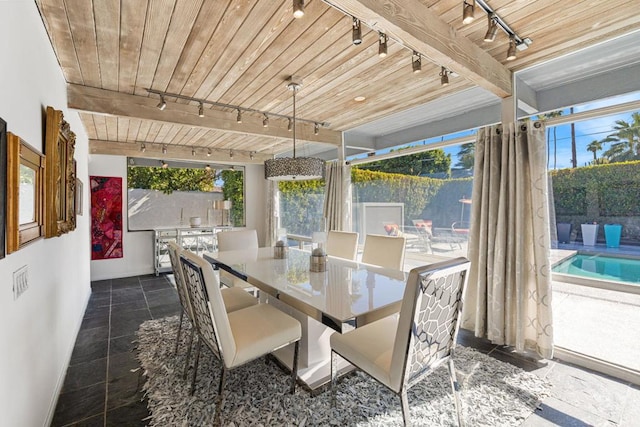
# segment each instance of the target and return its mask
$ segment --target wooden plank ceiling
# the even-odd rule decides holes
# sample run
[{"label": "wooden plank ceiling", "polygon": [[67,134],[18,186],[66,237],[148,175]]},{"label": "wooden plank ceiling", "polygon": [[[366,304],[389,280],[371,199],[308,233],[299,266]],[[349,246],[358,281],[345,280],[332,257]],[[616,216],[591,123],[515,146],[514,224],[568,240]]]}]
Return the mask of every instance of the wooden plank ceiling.
[{"label": "wooden plank ceiling", "polygon": [[[462,25],[462,0],[331,0],[332,4],[363,20],[361,45],[351,44],[352,17],[320,0],[306,1],[304,18],[292,18],[292,0],[35,0],[69,87],[69,107],[78,109],[91,142],[91,152],[142,156],[154,158],[186,157],[195,150],[197,158],[205,158],[209,149],[216,161],[255,163],[291,149],[291,135],[286,118],[270,117],[268,128],[262,126],[263,114],[245,111],[242,123],[237,123],[234,109],[205,104],[205,118],[198,117],[198,102],[167,96],[167,107],[162,112],[156,108],[160,97],[147,89],[288,116],[292,115],[292,98],[285,82],[290,75],[300,76],[304,83],[297,96],[297,117],[330,124],[315,136],[313,123],[297,122],[298,154],[304,155],[305,145],[314,143],[339,144],[342,131],[478,84],[501,98],[510,94],[510,73],[637,29],[640,19],[631,0],[572,0],[488,0],[488,4],[521,37],[532,38],[533,44],[513,61],[505,61],[509,41],[501,30],[493,43],[482,41],[487,27],[487,16],[478,6],[474,23]],[[380,58],[378,54],[378,34],[371,27],[387,32],[391,37],[388,56]],[[442,64],[459,74],[448,87],[441,87],[439,73]],[[422,73],[413,74],[411,69],[411,48],[423,53]],[[354,101],[360,95],[365,101]]]}]

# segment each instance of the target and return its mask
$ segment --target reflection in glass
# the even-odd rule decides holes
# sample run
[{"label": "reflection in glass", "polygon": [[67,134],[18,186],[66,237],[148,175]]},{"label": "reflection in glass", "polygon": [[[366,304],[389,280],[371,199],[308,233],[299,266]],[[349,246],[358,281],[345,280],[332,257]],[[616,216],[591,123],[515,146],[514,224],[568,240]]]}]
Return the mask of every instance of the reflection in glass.
[{"label": "reflection in glass", "polygon": [[36,221],[35,189],[36,181],[36,171],[20,163],[19,177],[20,175],[19,206],[19,225],[31,223]]}]

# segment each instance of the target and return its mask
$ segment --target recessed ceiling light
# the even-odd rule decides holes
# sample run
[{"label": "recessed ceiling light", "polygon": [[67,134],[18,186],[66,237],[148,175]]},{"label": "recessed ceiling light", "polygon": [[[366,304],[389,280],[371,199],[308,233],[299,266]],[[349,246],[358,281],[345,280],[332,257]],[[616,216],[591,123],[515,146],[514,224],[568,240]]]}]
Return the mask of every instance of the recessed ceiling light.
[{"label": "recessed ceiling light", "polygon": [[366,97],[362,96],[356,96],[354,99],[354,101],[358,102],[362,102],[366,100]]}]

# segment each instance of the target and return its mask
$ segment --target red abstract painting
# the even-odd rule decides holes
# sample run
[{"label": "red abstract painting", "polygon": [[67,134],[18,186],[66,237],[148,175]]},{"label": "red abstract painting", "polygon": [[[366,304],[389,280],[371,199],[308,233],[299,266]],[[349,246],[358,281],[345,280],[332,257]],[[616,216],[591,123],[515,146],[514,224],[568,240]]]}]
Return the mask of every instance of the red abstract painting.
[{"label": "red abstract painting", "polygon": [[92,243],[91,260],[119,258],[123,258],[123,246],[122,241],[123,237],[122,214],[122,178],[118,177],[112,177],[90,176],[91,198],[91,225]]}]

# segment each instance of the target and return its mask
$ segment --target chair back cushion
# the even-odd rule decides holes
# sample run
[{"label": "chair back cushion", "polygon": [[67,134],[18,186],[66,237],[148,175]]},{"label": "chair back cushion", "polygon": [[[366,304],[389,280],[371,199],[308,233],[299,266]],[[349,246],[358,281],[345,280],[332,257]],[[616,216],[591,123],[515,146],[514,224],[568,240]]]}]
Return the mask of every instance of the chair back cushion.
[{"label": "chair back cushion", "polygon": [[362,258],[362,262],[387,268],[398,270],[402,270],[404,261],[405,249],[405,237],[395,237],[369,234],[366,235]]},{"label": "chair back cushion", "polygon": [[258,240],[257,231],[254,229],[248,229],[244,230],[240,230],[217,232],[218,250],[220,251],[225,251],[247,249],[258,248]]},{"label": "chair back cushion", "polygon": [[330,231],[329,230],[327,238],[326,249],[327,255],[338,257],[351,260],[355,260],[357,255],[358,233],[356,232]]},{"label": "chair back cushion", "polygon": [[465,257],[458,258],[412,269],[407,282],[402,303],[392,358],[390,379],[393,389],[409,388],[451,356],[456,340],[462,303],[463,290],[466,284],[470,263]]},{"label": "chair back cushion", "polygon": [[210,263],[191,252],[184,250],[180,258],[184,277],[192,305],[195,322],[200,336],[216,355],[223,360],[233,360],[236,350],[218,280]]},{"label": "chair back cushion", "polygon": [[181,304],[190,320],[193,321],[193,313],[186,286],[184,279],[182,267],[180,263],[180,255],[183,249],[174,242],[169,242],[167,246],[178,294]]}]

